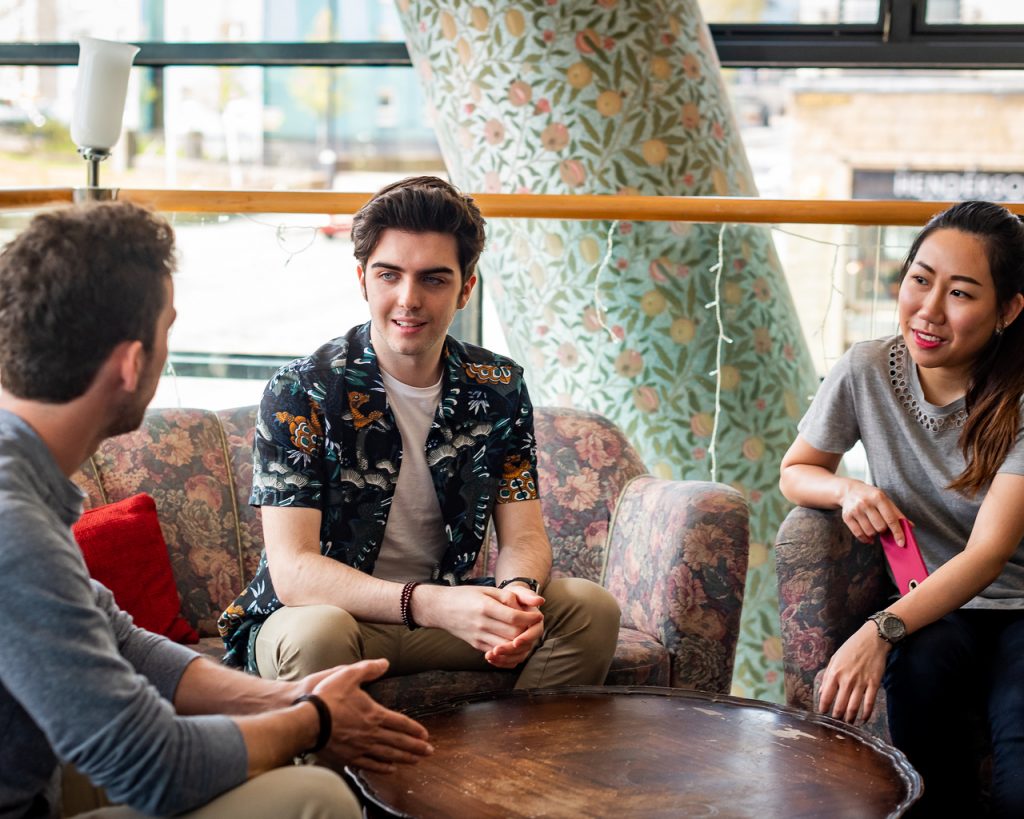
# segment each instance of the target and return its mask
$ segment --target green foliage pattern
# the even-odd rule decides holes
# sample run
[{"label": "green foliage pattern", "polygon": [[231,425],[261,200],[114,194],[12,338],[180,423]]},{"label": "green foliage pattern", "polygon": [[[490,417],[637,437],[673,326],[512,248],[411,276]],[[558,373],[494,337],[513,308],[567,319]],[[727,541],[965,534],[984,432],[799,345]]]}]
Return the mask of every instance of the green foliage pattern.
[{"label": "green foliage pattern", "polygon": [[[622,427],[657,476],[707,480],[712,477],[711,450],[718,392],[715,477],[740,489],[751,507],[751,558],[733,692],[763,699],[782,700],[777,592],[771,543],[788,506],[777,490],[778,466],[815,385],[812,368],[769,231],[747,225],[492,219],[481,274],[494,296],[514,355],[526,366],[534,403],[576,406],[605,414]],[[481,192],[674,195],[756,195],[708,31],[695,0],[488,0],[435,2],[398,0],[410,52],[425,86],[449,172],[462,189]],[[716,302],[724,334],[732,343],[720,342]],[[723,268],[716,278],[720,239]]]}]

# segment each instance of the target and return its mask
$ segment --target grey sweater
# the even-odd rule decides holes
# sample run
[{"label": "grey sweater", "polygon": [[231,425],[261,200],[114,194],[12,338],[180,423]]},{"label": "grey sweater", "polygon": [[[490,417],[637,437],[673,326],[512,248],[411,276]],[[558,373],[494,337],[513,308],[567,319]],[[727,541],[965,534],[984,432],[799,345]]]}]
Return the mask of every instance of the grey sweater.
[{"label": "grey sweater", "polygon": [[58,468],[46,446],[27,423],[9,412],[0,411],[0,624],[0,817],[54,817],[59,809],[60,762],[71,762],[114,800],[151,814],[171,814],[197,807],[246,779],[247,755],[242,736],[233,721],[223,716],[180,717],[170,705],[182,673],[197,656],[193,651],[133,626],[130,616],[118,609],[109,591],[91,579],[69,528],[81,513],[82,493]]}]

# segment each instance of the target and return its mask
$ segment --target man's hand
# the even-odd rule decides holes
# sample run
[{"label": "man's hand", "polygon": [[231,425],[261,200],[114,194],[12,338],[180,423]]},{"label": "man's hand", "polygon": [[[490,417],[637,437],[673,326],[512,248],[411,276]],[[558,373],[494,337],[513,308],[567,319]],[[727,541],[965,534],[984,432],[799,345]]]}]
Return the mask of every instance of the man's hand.
[{"label": "man's hand", "polygon": [[868,621],[846,641],[832,657],[823,676],[819,699],[819,712],[828,713],[835,718],[853,723],[861,712],[864,722],[870,718],[885,669],[887,655],[891,647],[889,643],[879,637],[877,628],[873,622]]},{"label": "man's hand", "polygon": [[387,670],[387,660],[379,659],[359,662],[324,673],[312,690],[328,705],[332,718],[332,736],[326,748],[317,755],[318,760],[339,769],[347,764],[379,772],[392,772],[397,764],[412,764],[433,752],[426,729],[415,720],[379,705],[360,686],[376,679]]},{"label": "man's hand", "polygon": [[511,641],[497,646],[485,653],[485,660],[498,668],[511,669],[525,661],[530,655],[543,634],[544,629],[543,616],[538,607],[545,601],[539,595],[523,585],[510,584],[504,590],[514,592],[516,599],[515,604],[520,610],[535,612],[541,617]]},{"label": "man's hand", "polygon": [[543,616],[538,609],[544,599],[525,587],[498,589],[491,587],[465,585],[456,587],[421,585],[414,590],[411,603],[415,620],[422,626],[441,628],[487,655],[499,646],[507,646],[530,631],[533,643],[541,634],[534,627],[542,628]]}]

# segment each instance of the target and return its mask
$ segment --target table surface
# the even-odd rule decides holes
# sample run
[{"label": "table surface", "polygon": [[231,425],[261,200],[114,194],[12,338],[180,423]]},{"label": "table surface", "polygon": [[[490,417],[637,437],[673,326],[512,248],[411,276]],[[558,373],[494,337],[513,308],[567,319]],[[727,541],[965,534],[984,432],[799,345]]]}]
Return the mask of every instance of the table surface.
[{"label": "table surface", "polygon": [[830,718],[764,702],[677,689],[618,687],[575,687],[524,692],[503,692],[409,712],[428,728],[436,753],[416,766],[402,766],[395,774],[349,771],[371,810],[385,816],[442,817],[727,817],[880,817],[901,815],[921,794],[921,779],[899,751],[862,731]]}]

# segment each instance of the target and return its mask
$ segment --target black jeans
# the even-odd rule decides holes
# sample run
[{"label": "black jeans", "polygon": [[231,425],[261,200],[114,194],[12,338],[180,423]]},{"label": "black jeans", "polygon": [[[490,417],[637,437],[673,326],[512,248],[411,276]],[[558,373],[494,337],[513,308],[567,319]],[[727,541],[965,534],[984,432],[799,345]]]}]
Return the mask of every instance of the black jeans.
[{"label": "black jeans", "polygon": [[985,748],[985,728],[991,737],[992,760],[991,811],[994,816],[1024,817],[1024,611],[974,610],[958,610],[911,635],[891,652],[883,682],[887,695],[889,727],[895,745],[900,748],[923,777],[926,793],[913,812],[914,816],[977,816],[983,813],[979,805],[978,771]]}]

